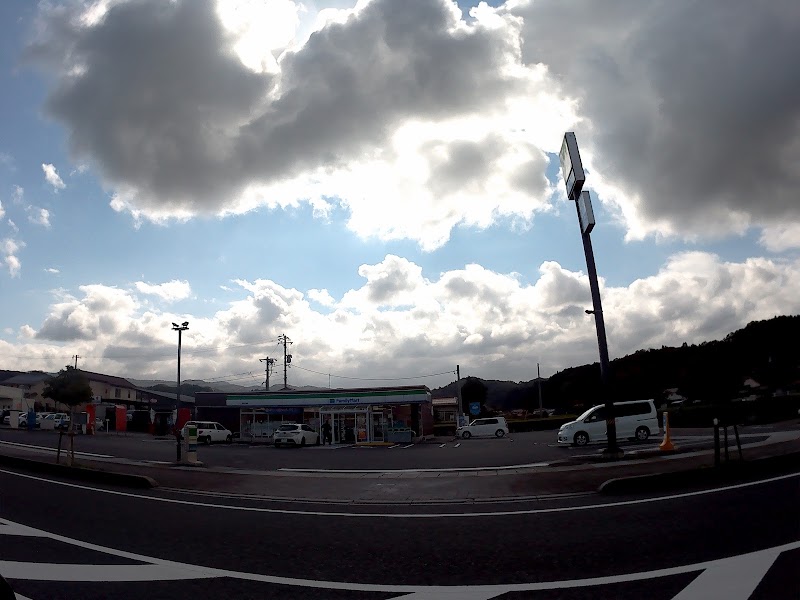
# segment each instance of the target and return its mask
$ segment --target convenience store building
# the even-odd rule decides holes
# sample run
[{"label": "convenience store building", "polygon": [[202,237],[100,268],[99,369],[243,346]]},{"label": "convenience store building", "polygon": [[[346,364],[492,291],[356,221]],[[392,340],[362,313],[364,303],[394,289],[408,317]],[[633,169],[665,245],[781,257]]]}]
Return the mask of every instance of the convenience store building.
[{"label": "convenience store building", "polygon": [[195,394],[196,419],[220,422],[239,436],[242,441],[271,442],[274,431],[283,423],[305,423],[319,433],[325,421],[331,423],[333,443],[370,443],[412,441],[433,435],[433,415],[430,390],[425,386],[392,387],[327,390],[284,390],[276,392],[253,392],[242,394],[211,392],[199,392]]}]

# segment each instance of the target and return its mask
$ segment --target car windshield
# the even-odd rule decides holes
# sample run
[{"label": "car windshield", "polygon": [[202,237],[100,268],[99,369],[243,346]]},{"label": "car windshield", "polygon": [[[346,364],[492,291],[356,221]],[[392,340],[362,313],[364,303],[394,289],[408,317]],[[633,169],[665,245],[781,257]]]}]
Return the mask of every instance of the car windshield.
[{"label": "car windshield", "polygon": [[586,419],[590,413],[590,412],[596,408],[595,405],[587,410],[575,419],[576,421],[580,421]]},{"label": "car windshield", "polygon": [[278,429],[278,431],[294,431],[298,429],[298,425],[294,424],[284,424],[286,425],[281,425]]}]

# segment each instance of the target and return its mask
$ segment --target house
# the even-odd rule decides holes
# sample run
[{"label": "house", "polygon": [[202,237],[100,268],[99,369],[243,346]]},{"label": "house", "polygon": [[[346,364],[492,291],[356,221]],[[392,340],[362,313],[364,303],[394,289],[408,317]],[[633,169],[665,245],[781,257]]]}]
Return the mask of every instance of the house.
[{"label": "house", "polygon": [[39,371],[32,371],[34,372],[19,373],[8,378],[3,381],[1,385],[22,390],[25,403],[31,407],[40,410],[53,410],[56,404],[50,399],[43,398],[43,392],[48,380],[52,377],[50,374]]},{"label": "house", "polygon": [[23,390],[17,388],[1,385],[0,386],[0,412],[11,410],[26,410],[27,408],[23,400]]}]

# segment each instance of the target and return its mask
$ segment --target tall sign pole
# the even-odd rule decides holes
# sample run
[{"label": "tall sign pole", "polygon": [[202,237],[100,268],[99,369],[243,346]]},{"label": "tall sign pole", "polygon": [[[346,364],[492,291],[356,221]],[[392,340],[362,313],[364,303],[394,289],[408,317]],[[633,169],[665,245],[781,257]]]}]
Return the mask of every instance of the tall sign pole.
[{"label": "tall sign pole", "polygon": [[560,154],[560,161],[568,198],[575,201],[589,279],[593,309],[587,313],[594,314],[599,352],[601,379],[601,397],[605,406],[607,430],[607,446],[604,452],[609,458],[621,458],[623,453],[617,443],[613,401],[610,392],[610,366],[604,320],[595,261],[590,234],[595,224],[595,220],[589,192],[582,189],[585,182],[585,176],[575,134],[567,131],[564,137]]}]

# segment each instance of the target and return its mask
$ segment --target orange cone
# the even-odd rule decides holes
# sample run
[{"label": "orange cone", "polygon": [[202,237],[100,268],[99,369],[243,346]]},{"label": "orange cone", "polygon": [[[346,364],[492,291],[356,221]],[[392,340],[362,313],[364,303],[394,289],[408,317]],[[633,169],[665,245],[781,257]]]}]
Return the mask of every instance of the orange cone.
[{"label": "orange cone", "polygon": [[666,452],[675,450],[675,447],[671,441],[670,435],[669,420],[669,416],[667,412],[663,412],[664,426],[664,437],[662,442],[659,447],[660,450]]}]

